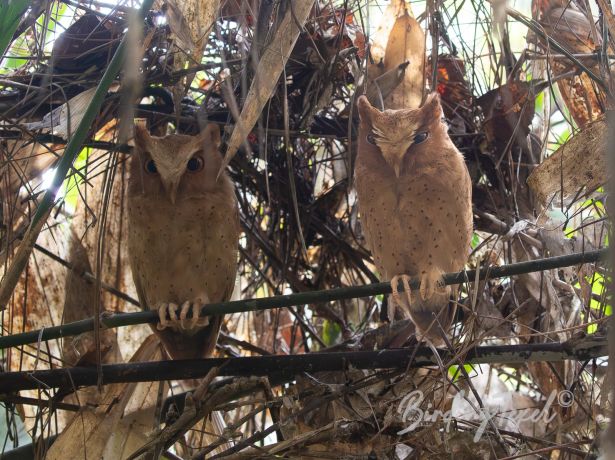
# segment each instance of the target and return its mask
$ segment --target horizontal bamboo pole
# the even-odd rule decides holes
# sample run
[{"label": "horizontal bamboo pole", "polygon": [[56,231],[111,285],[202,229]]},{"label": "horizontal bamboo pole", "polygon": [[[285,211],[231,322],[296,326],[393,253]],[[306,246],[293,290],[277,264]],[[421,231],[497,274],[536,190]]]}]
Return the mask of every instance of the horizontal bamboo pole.
[{"label": "horizontal bamboo pole", "polygon": [[[208,304],[201,309],[201,317],[286,307],[371,296],[391,293],[390,283],[384,282],[365,285],[318,291],[313,291],[270,297]],[[518,263],[508,265],[487,267],[479,272],[479,279],[493,279],[599,261],[606,260],[608,249],[597,250]],[[42,341],[77,335],[94,330],[94,319],[92,318],[63,325],[50,327],[28,332],[0,337],[0,349],[35,343]],[[142,311],[133,313],[120,313],[102,317],[101,322],[102,327],[111,328],[132,325],[158,322],[158,311]],[[445,284],[450,285],[475,280],[476,271],[462,271],[444,275]],[[414,277],[410,283],[411,290],[419,289],[419,279]],[[400,281],[399,286],[400,293],[404,288]]]},{"label": "horizontal bamboo pole", "polygon": [[[430,347],[423,347],[372,351],[322,352],[297,355],[278,355],[251,357],[198,359],[102,365],[102,382],[106,384],[128,382],[144,382],[203,378],[212,368],[217,367],[219,376],[269,376],[274,378],[283,375],[295,375],[305,372],[340,371],[351,367],[357,369],[398,369],[431,366],[439,364]],[[496,346],[482,346],[469,349],[466,355],[460,358],[460,362],[478,364],[521,364],[531,361],[561,361],[570,359],[583,361],[607,355],[607,337],[589,337],[561,343],[528,344]],[[97,384],[99,375],[97,367],[76,367],[61,369],[0,373],[0,394],[25,390],[55,388],[70,390],[78,387]],[[449,350],[439,350],[441,362],[455,362],[455,357]]]}]

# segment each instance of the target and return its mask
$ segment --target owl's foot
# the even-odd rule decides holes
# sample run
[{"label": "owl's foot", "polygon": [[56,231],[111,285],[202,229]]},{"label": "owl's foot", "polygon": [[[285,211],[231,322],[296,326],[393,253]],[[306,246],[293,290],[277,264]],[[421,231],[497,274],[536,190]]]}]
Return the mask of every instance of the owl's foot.
[{"label": "owl's foot", "polygon": [[435,270],[430,270],[421,274],[420,279],[420,285],[419,289],[420,295],[422,300],[426,300],[431,298],[434,294],[439,293],[441,294],[445,292],[446,288],[442,275],[439,271]]},{"label": "owl's foot", "polygon": [[394,275],[390,282],[392,292],[391,296],[396,306],[402,306],[400,295],[398,291],[398,281],[401,279],[408,304],[408,305],[412,305],[411,294],[411,289],[409,283],[411,279],[410,275],[402,274],[400,275]]},{"label": "owl's foot", "polygon": [[[181,307],[174,303],[160,303],[158,307],[158,311],[160,323],[156,326],[158,330],[163,330],[169,327],[175,328],[186,331],[207,326],[210,322],[208,317],[201,318],[199,315],[204,302],[199,298],[193,301],[187,301],[182,304]],[[188,319],[188,312],[192,311],[192,316]],[[180,310],[178,316],[178,310]]]}]

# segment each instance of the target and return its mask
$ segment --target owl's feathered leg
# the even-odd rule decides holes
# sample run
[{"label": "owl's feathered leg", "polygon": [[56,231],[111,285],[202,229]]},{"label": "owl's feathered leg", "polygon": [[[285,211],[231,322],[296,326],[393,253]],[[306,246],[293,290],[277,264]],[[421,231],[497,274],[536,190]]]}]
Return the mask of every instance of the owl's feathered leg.
[{"label": "owl's feathered leg", "polygon": [[393,276],[390,282],[392,292],[391,296],[396,306],[402,307],[402,302],[398,290],[398,283],[401,278],[404,289],[408,303],[408,305],[412,305],[410,283],[411,277],[405,274],[401,274]]}]

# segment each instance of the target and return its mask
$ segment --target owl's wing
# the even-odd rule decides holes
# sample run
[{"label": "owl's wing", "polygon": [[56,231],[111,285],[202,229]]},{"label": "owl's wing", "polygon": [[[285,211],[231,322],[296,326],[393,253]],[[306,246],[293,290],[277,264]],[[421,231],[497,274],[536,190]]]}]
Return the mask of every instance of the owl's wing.
[{"label": "owl's wing", "polygon": [[366,244],[372,256],[375,265],[378,271],[378,275],[379,279],[384,280],[389,280],[392,275],[387,273],[384,267],[380,261],[379,253],[376,249],[377,243],[373,235],[376,233],[377,229],[373,228],[369,219],[364,219],[361,223]]},{"label": "owl's wing", "polygon": [[[140,282],[139,277],[134,274],[133,275],[133,279],[137,293],[137,296],[140,304],[140,308],[143,310],[148,310],[150,309],[147,303],[145,295]],[[137,265],[131,263],[131,266],[134,267]]]}]

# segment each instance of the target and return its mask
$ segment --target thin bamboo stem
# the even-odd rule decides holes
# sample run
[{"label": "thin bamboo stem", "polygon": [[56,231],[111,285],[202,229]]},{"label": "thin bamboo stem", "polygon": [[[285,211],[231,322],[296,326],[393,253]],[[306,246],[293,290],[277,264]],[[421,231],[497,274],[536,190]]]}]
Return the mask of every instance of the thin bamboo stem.
[{"label": "thin bamboo stem", "polygon": [[[270,309],[326,302],[392,293],[390,283],[383,282],[364,285],[270,297],[208,304],[201,309],[200,317]],[[597,262],[606,258],[608,249],[597,250],[494,267],[486,267],[479,272],[480,279],[493,279],[587,263]],[[42,341],[77,335],[94,329],[94,319],[91,318],[71,323],[18,334],[0,337],[0,349],[35,343]],[[101,318],[102,327],[109,328],[148,323],[158,322],[158,311],[142,311],[140,312],[115,314]],[[444,275],[444,282],[448,285],[464,283],[468,280],[475,280],[476,273],[472,271],[463,271]],[[416,290],[419,286],[419,278],[413,278],[410,283],[411,290]],[[400,283],[398,288],[401,293],[405,287]]]}]

